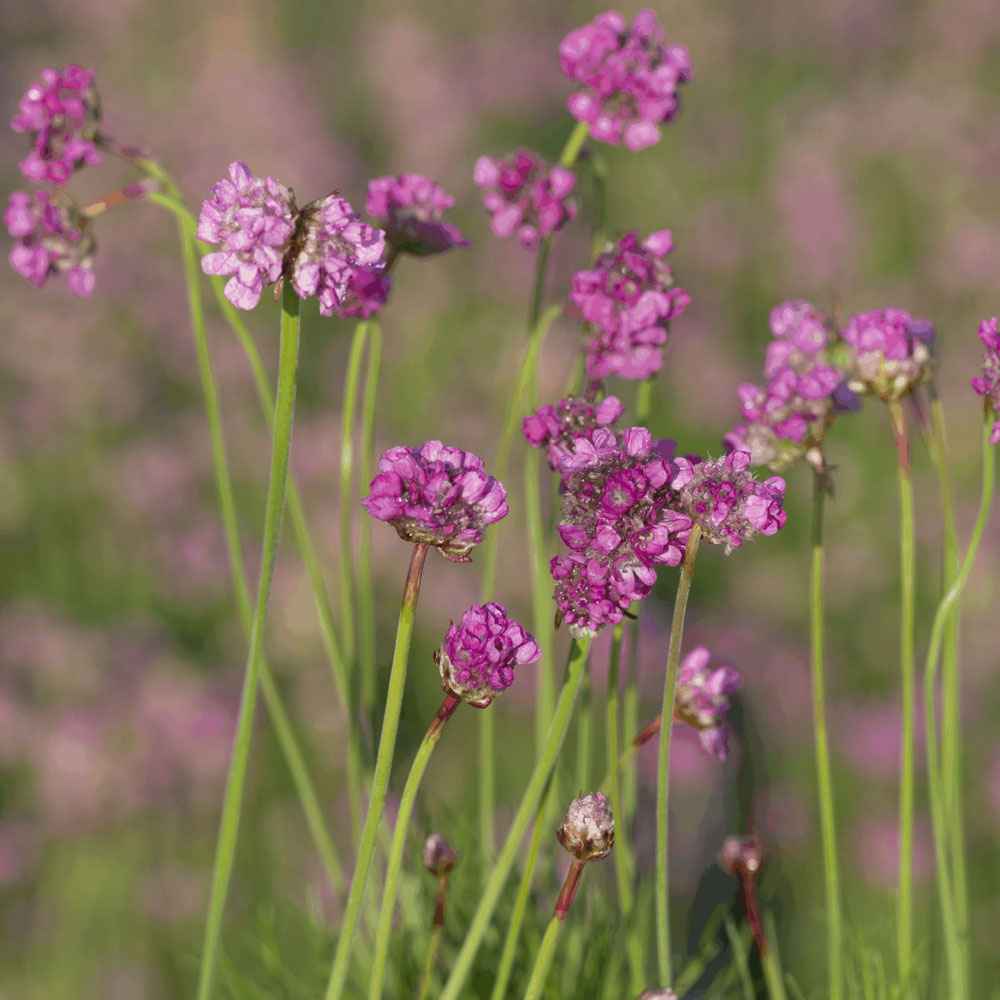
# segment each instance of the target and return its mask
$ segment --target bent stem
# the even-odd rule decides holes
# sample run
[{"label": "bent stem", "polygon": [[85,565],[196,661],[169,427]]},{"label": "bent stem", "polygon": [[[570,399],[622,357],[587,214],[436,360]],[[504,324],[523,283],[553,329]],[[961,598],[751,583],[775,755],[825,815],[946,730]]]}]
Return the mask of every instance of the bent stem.
[{"label": "bent stem", "polygon": [[574,858],[571,864],[559,896],[555,905],[554,912],[536,956],[536,961],[525,992],[525,1000],[538,1000],[545,982],[554,954],[556,945],[564,920],[580,882],[585,864],[584,860]]},{"label": "bent stem", "polygon": [[474,960],[498,903],[526,829],[545,789],[566,734],[586,665],[590,642],[589,638],[573,640],[565,680],[555,709],[545,745],[540,753],[503,846],[490,866],[490,874],[447,982],[439,1000],[459,1000]]},{"label": "bent stem", "polygon": [[668,817],[669,767],[671,734],[676,684],[686,609],[701,533],[696,523],[691,528],[679,577],[670,636],[661,715],[661,732],[658,761],[657,805],[656,896],[655,902],[657,951],[659,978],[662,983],[672,982],[670,943],[668,868]]},{"label": "bent stem", "polygon": [[283,514],[293,417],[299,338],[299,300],[289,281],[285,286],[282,301],[278,377],[269,487],[266,510],[259,588],[251,632],[231,764],[226,789],[213,869],[198,991],[198,1000],[207,1000],[212,989],[222,919],[233,867],[252,732],[264,628]]},{"label": "bent stem", "polygon": [[386,703],[368,808],[359,846],[356,864],[326,993],[327,1000],[336,1000],[342,996],[350,964],[351,949],[369,873],[388,788],[391,767],[402,704],[410,645],[422,574],[428,547],[424,542],[414,545],[404,589],[397,629],[395,647],[387,692]]}]

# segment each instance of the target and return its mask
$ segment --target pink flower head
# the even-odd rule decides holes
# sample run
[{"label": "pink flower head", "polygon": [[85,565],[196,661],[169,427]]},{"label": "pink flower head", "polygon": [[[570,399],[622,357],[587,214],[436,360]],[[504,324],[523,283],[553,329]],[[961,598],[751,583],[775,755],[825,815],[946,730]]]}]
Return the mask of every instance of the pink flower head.
[{"label": "pink flower head", "polygon": [[934,329],[927,321],[914,319],[907,311],[889,308],[852,316],[841,336],[847,345],[851,372],[847,385],[853,392],[873,394],[888,402],[892,402],[913,391],[929,379],[933,361],[931,351]]},{"label": "pink flower head", "polygon": [[31,134],[32,147],[28,155],[20,164],[21,173],[29,181],[63,185],[74,171],[81,166],[101,162],[94,143],[99,112],[97,95],[93,85],[94,73],[71,63],[61,72],[51,68],[42,69],[41,83],[34,83],[20,100],[19,113],[10,121],[12,131]]},{"label": "pink flower head", "polygon": [[449,694],[479,708],[486,708],[496,696],[511,686],[514,680],[514,668],[534,663],[540,658],[541,652],[535,640],[513,619],[507,617],[505,608],[497,602],[489,602],[483,606],[473,605],[463,614],[460,625],[451,623],[441,648],[433,654],[442,678],[442,688]]},{"label": "pink flower head", "polygon": [[612,849],[615,837],[614,823],[611,806],[607,797],[602,792],[595,792],[573,800],[557,832],[557,838],[562,846],[576,859],[582,861],[598,860],[607,856]]},{"label": "pink flower head", "polygon": [[393,524],[401,538],[407,541],[435,546],[445,557],[457,562],[470,562],[469,551],[482,540],[485,527],[503,518],[508,512],[505,489],[497,480],[485,474],[483,461],[474,454],[430,440],[418,449],[400,446],[383,453],[379,463],[380,473],[371,482],[370,495],[361,501],[370,515]]},{"label": "pink flower head", "polygon": [[618,145],[623,139],[627,149],[637,151],[656,144],[660,137],[660,123],[670,122],[679,113],[679,86],[692,78],[693,72],[687,48],[679,45],[666,45],[663,31],[653,10],[641,10],[630,28],[617,11],[604,12],[592,22],[567,34],[560,46],[560,64],[564,74],[584,87],[569,98],[568,108],[573,117],[588,124],[592,139]]},{"label": "pink flower head", "polygon": [[64,273],[71,291],[80,296],[89,296],[94,292],[95,280],[92,268],[95,243],[82,217],[67,203],[42,189],[29,193],[17,191],[12,194],[4,214],[4,223],[10,234],[18,240],[11,251],[9,259],[13,269],[37,286],[42,286],[50,274]]},{"label": "pink flower head", "polygon": [[682,313],[691,300],[683,289],[673,287],[673,271],[663,260],[672,248],[671,232],[664,229],[641,241],[635,231],[628,233],[598,256],[594,268],[575,273],[570,298],[596,335],[587,345],[587,375],[597,380],[613,375],[629,379],[648,378],[662,366],[662,349],[667,340],[670,320]]},{"label": "pink flower head", "polygon": [[575,442],[580,439],[592,440],[594,429],[613,425],[626,409],[616,396],[608,396],[598,403],[592,403],[582,397],[573,397],[562,400],[555,406],[547,404],[523,420],[523,434],[532,447],[546,446],[549,465],[554,471],[559,469],[562,461],[573,456]]},{"label": "pink flower head", "polygon": [[692,519],[670,506],[676,497],[668,484],[675,470],[661,448],[656,451],[649,431],[644,428],[628,428],[617,438],[608,428],[597,428],[590,439],[577,439],[572,458],[564,459],[561,467],[568,475],[558,531],[571,554],[551,560],[551,572],[556,582],[555,595],[560,619],[567,622],[574,636],[596,635],[605,624],[620,622],[630,603],[648,595],[657,577],[655,565],[677,565],[681,562]]},{"label": "pink flower head", "polygon": [[521,149],[509,160],[480,157],[475,165],[474,182],[485,191],[482,204],[492,214],[492,228],[497,237],[505,238],[517,230],[519,242],[524,248],[533,248],[544,237],[557,232],[578,213],[576,203],[570,196],[577,180],[573,171],[558,165],[552,167],[538,154]]},{"label": "pink flower head", "polygon": [[758,837],[754,834],[749,836],[731,835],[724,840],[719,856],[720,866],[729,874],[742,879],[746,878],[755,879],[758,875],[763,863],[763,854]]},{"label": "pink flower head", "polygon": [[782,508],[786,486],[782,478],[776,475],[760,483],[749,471],[750,455],[747,451],[732,451],[723,458],[698,461],[685,457],[675,459],[676,472],[671,482],[672,488],[678,492],[676,507],[698,524],[705,539],[711,543],[725,545],[727,554],[757,533],[773,536],[785,523],[788,515]]},{"label": "pink flower head", "polygon": [[428,178],[418,174],[403,174],[396,177],[388,176],[372,180],[368,186],[366,209],[380,227],[386,231],[386,240],[395,252],[426,256],[454,248],[471,246],[456,226],[443,220],[443,214],[454,206],[454,199]]},{"label": "pink flower head", "polygon": [[[969,383],[976,393],[989,399],[994,411],[1000,411],[1000,321],[997,316],[981,321],[978,334],[985,347],[983,355],[983,375],[972,378]],[[1000,443],[1000,419],[997,419],[992,428],[989,440],[991,444]]]},{"label": "pink flower head", "polygon": [[724,760],[728,752],[728,731],[725,721],[725,714],[729,706],[729,696],[741,687],[742,679],[734,668],[724,665],[710,669],[711,653],[703,646],[697,646],[685,657],[680,666],[675,705],[675,717],[697,730],[703,749]]}]

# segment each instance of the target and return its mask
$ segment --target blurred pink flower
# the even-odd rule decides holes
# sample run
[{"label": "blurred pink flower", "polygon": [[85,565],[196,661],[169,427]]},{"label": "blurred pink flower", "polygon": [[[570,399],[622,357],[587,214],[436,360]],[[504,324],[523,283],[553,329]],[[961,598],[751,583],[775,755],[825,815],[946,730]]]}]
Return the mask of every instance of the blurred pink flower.
[{"label": "blurred pink flower", "polygon": [[[897,817],[888,815],[880,816],[869,815],[855,824],[850,834],[850,841],[853,847],[853,855],[861,877],[872,886],[886,890],[896,889],[898,882],[899,848],[899,833]],[[932,874],[933,866],[933,843],[929,823],[918,818],[915,822],[912,859],[914,884],[918,885],[928,881]]]}]

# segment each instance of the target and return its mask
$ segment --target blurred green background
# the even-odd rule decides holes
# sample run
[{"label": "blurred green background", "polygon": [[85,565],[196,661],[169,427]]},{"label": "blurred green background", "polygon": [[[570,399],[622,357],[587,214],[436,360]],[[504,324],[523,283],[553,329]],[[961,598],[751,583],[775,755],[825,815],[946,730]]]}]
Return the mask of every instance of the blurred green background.
[{"label": "blurred green background", "polygon": [[[4,269],[0,382],[0,998],[170,998],[190,995],[244,651],[216,511],[209,450],[173,222],[154,206],[131,203],[98,220],[97,294],[78,301],[55,279],[41,292]],[[660,145],[639,155],[608,147],[610,229],[673,229],[675,274],[694,302],[673,327],[667,362],[655,386],[650,426],[688,451],[719,453],[723,433],[738,419],[737,383],[759,378],[771,306],[797,296],[850,313],[894,305],[936,322],[963,540],[977,499],[979,403],[966,385],[979,363],[978,320],[999,310],[995,281],[1000,267],[1000,19],[990,1],[829,0],[822,4],[681,1],[656,7],[670,41],[688,45],[696,72]],[[400,262],[386,312],[376,447],[440,438],[490,459],[520,357],[533,255],[492,235],[471,176],[476,157],[530,145],[555,158],[572,126],[556,50],[562,36],[603,9],[590,3],[162,3],[142,0],[7,2],[0,7],[0,77],[7,116],[43,65],[96,68],[107,134],[152,151],[196,206],[235,158],[294,187],[301,204],[337,188],[359,209],[370,177],[410,171],[431,175],[458,200],[453,216],[475,248],[430,260]],[[776,913],[784,961],[809,998],[823,996],[823,892],[812,756],[805,603],[810,482],[804,469],[790,469],[787,529],[726,558],[707,552],[697,572],[686,649],[701,641],[743,671],[742,748],[723,766],[678,740],[672,868],[680,945],[691,898],[726,834],[758,826],[768,855],[761,894]],[[892,950],[898,724],[896,492],[889,419],[871,402],[830,432],[837,495],[829,510],[829,683],[842,863],[851,940]],[[264,971],[296,963],[298,909],[310,914],[316,963],[299,983],[323,981],[324,923],[338,920],[261,708],[226,942],[270,940],[251,955]],[[966,801],[977,997],[1000,976],[994,929],[1000,917],[1000,745],[995,614],[1000,523],[992,518],[962,614]],[[301,563],[290,544],[278,565],[267,649],[308,746],[336,839],[351,870],[341,745],[347,722],[337,705]],[[336,594],[340,409],[350,326],[306,310],[293,462]],[[214,315],[210,329],[250,568],[257,563],[269,445],[240,346]],[[396,789],[440,696],[431,650],[478,593],[478,569],[432,558],[425,578],[394,781]],[[460,830],[475,809],[475,712],[459,712],[426,776],[418,829]],[[915,441],[919,546],[918,654],[925,647],[938,582],[940,528],[936,490],[924,447]],[[531,684],[496,704],[505,821],[531,768]],[[502,524],[499,599],[530,621],[527,554],[518,476],[510,477],[511,515]],[[665,572],[643,617],[641,720],[657,712],[674,575]],[[375,528],[383,683],[407,553],[386,524]],[[940,956],[923,769],[918,763],[917,940],[922,953]],[[592,191],[581,185],[582,215],[555,245],[547,297],[557,302],[589,255]],[[541,400],[556,401],[580,347],[580,329],[562,319],[543,348]],[[643,759],[635,838],[643,871],[652,867],[655,751]],[[127,168],[107,161],[70,182],[81,204],[132,179]],[[266,299],[249,319],[268,364],[276,363],[277,309]],[[23,136],[1,135],[3,192],[19,188]],[[567,787],[582,773],[596,786],[605,772],[598,739],[590,762],[564,764]],[[423,928],[433,889],[414,875],[411,919]],[[607,643],[595,651],[595,691],[602,691]],[[539,914],[551,904],[556,886],[539,887]],[[300,995],[286,985],[260,995]],[[634,387],[611,385],[630,404]]]}]

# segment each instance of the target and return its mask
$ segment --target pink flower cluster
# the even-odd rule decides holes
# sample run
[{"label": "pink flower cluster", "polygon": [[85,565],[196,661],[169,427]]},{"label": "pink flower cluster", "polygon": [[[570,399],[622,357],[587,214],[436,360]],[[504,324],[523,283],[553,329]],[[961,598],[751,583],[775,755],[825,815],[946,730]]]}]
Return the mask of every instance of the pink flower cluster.
[{"label": "pink flower cluster", "polygon": [[395,253],[407,253],[419,256],[426,256],[449,250],[454,247],[469,247],[469,243],[456,226],[443,220],[443,214],[454,206],[454,199],[427,177],[417,174],[403,174],[396,177],[389,176],[373,179],[368,185],[366,209],[377,225],[386,232],[386,241]]},{"label": "pink flower cluster", "polygon": [[927,321],[915,319],[905,310],[888,308],[859,314],[852,317],[841,335],[848,348],[848,365],[850,372],[847,385],[853,392],[874,394],[887,402],[893,402],[924,384],[930,378],[933,362],[931,350],[934,329]]},{"label": "pink flower cluster", "polygon": [[600,379],[613,375],[628,379],[647,379],[662,366],[662,349],[668,338],[669,321],[682,313],[691,300],[683,289],[673,287],[673,271],[663,260],[673,247],[670,230],[653,233],[643,241],[635,231],[628,233],[598,256],[594,268],[575,273],[570,298],[596,335],[587,345],[586,368],[589,378]]},{"label": "pink flower cluster", "polygon": [[576,442],[580,439],[591,440],[596,429],[613,425],[626,409],[616,396],[608,396],[598,403],[592,403],[582,397],[573,397],[562,400],[555,406],[547,403],[523,420],[523,435],[532,447],[546,446],[548,462],[553,471],[559,470],[563,461],[573,456]]},{"label": "pink flower cluster", "polygon": [[655,144],[660,138],[660,123],[670,122],[679,111],[678,86],[692,78],[693,71],[687,49],[679,45],[666,45],[664,32],[652,10],[641,10],[629,29],[622,15],[615,11],[600,14],[593,22],[575,30],[565,37],[560,46],[560,63],[564,74],[584,87],[569,98],[568,108],[573,117],[587,124],[593,139],[618,145],[623,140],[627,148],[636,152]]},{"label": "pink flower cluster", "polygon": [[730,666],[722,665],[710,670],[711,653],[703,646],[697,646],[680,662],[675,703],[675,717],[697,730],[703,749],[724,760],[728,752],[728,732],[725,722],[725,714],[729,706],[729,695],[741,688],[742,680],[738,672]]},{"label": "pink flower cluster", "polygon": [[558,165],[552,167],[538,154],[521,149],[509,160],[480,157],[475,165],[474,182],[485,191],[482,204],[492,215],[492,228],[496,236],[504,239],[516,231],[521,247],[532,248],[544,237],[557,232],[577,214],[577,206],[570,196],[576,182],[576,176],[572,171]]},{"label": "pink flower cluster", "polygon": [[418,449],[401,446],[392,448],[383,454],[379,463],[380,473],[371,482],[370,495],[361,501],[371,516],[391,523],[405,541],[432,545],[453,562],[467,562],[472,548],[482,540],[485,527],[503,518],[509,510],[503,485],[484,471],[484,462],[474,454],[430,440]]},{"label": "pink flower cluster", "polygon": [[449,694],[479,708],[486,708],[496,696],[512,685],[514,678],[514,668],[536,662],[541,657],[541,651],[532,636],[514,619],[508,618],[504,606],[495,601],[481,606],[473,605],[463,614],[460,625],[451,623],[441,647],[434,655],[442,680],[442,688]]},{"label": "pink flower cluster", "polygon": [[[971,386],[976,393],[989,399],[995,413],[1000,410],[1000,321],[997,316],[981,321],[978,334],[986,349],[983,354],[983,375],[974,377],[970,381]],[[997,419],[992,428],[989,440],[991,444],[1000,443],[1000,419]]]}]

